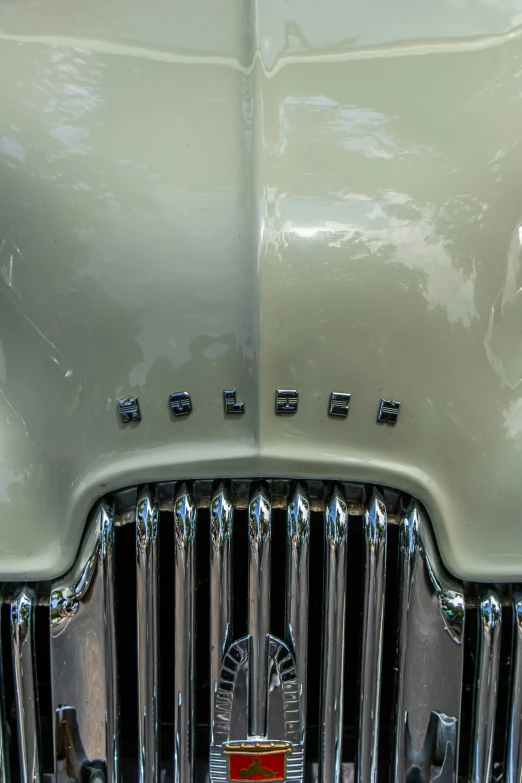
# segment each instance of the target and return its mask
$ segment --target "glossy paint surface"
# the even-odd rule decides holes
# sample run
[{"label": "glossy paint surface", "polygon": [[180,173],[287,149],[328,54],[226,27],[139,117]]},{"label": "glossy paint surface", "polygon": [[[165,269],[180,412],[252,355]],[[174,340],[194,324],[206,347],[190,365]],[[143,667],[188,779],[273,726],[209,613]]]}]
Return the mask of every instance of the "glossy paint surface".
[{"label": "glossy paint surface", "polygon": [[[446,566],[458,576],[479,580],[522,577],[522,338],[521,251],[522,4],[517,0],[434,0],[362,3],[303,0],[248,2],[102,0],[0,0],[0,578],[49,577],[65,572],[74,560],[89,509],[101,494],[123,486],[166,478],[256,475],[335,478],[383,483],[409,490],[427,506]],[[299,389],[299,410],[294,416],[274,416],[275,388]],[[138,424],[120,425],[115,400],[137,394],[144,419]],[[395,428],[375,423],[380,397],[402,401]],[[330,391],[352,393],[348,419],[327,418]],[[176,420],[168,409],[169,394],[189,390],[194,412]],[[245,414],[224,416],[222,390],[235,388]]]}]

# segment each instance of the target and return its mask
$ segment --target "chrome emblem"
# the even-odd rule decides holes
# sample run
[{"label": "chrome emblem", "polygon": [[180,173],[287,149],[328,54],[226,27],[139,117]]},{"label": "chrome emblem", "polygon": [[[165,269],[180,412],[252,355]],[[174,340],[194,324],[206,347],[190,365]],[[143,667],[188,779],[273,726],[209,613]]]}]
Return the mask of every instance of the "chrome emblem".
[{"label": "chrome emblem", "polygon": [[377,420],[380,423],[395,425],[398,417],[401,403],[396,401],[381,399]]},{"label": "chrome emblem", "polygon": [[247,636],[232,644],[224,656],[215,695],[213,738],[210,755],[210,783],[227,783],[231,781],[249,781],[270,780],[302,783],[304,775],[304,760],[303,733],[301,723],[301,689],[298,681],[295,660],[288,647],[276,637],[268,636],[268,677],[264,684],[267,700],[266,736],[249,736],[248,726],[252,724],[249,708],[249,663],[254,645],[253,637]]},{"label": "chrome emblem", "polygon": [[347,417],[348,415],[350,401],[351,395],[346,393],[332,392],[330,398],[328,413],[331,416],[336,416]]},{"label": "chrome emblem", "polygon": [[286,773],[286,754],[291,753],[291,744],[282,742],[260,742],[230,743],[225,746],[225,754],[229,756],[229,781],[268,780],[284,780]]},{"label": "chrome emblem", "polygon": [[275,410],[276,414],[293,414],[297,412],[298,406],[298,394],[297,390],[277,390],[276,395]]},{"label": "chrome emblem", "polygon": [[190,396],[187,392],[177,392],[170,395],[169,400],[170,407],[173,414],[176,417],[189,415],[192,410],[192,404]]},{"label": "chrome emblem", "polygon": [[137,422],[141,421],[141,414],[139,406],[139,402],[137,397],[129,397],[118,400],[118,408],[122,424],[123,423]]},{"label": "chrome emblem", "polygon": [[225,413],[230,414],[240,414],[244,413],[244,402],[237,402],[236,397],[236,389],[232,390],[223,390]]},{"label": "chrome emblem", "polygon": [[[275,396],[275,414],[280,415],[292,415],[298,412],[299,394],[297,390],[277,389]],[[351,394],[344,392],[330,392],[327,414],[332,417],[347,418],[350,408]],[[134,396],[117,400],[120,418],[122,423],[140,422],[142,418],[138,398]],[[176,417],[188,416],[193,410],[191,397],[187,391],[172,393],[169,398],[169,403],[172,414]],[[377,416],[377,423],[395,425],[399,416],[401,401],[381,399]],[[244,402],[237,400],[236,389],[223,390],[224,414],[242,414],[246,411]]]}]

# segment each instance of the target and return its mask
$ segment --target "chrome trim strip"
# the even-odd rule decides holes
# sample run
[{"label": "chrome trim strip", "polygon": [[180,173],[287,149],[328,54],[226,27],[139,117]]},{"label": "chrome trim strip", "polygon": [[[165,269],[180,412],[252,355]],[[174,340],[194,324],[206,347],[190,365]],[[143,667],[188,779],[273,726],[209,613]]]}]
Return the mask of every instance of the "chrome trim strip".
[{"label": "chrome trim strip", "polygon": [[369,503],[364,510],[363,525],[365,553],[363,607],[362,649],[359,706],[359,725],[358,748],[356,767],[356,779],[361,783],[377,783],[380,704],[381,672],[385,594],[387,529],[387,512],[382,494],[378,489],[374,489]]},{"label": "chrome trim strip", "polygon": [[458,738],[460,719],[464,645],[465,603],[461,586],[447,576],[441,564],[427,519],[416,503],[412,502],[402,518],[399,542],[399,607],[397,659],[397,693],[395,739],[394,783],[403,783],[414,779],[420,783],[428,783],[435,779],[456,783],[458,772]]},{"label": "chrome trim strip", "polygon": [[271,502],[265,488],[261,486],[254,490],[249,506],[249,583],[248,628],[250,649],[249,668],[249,712],[248,716],[249,736],[267,736],[268,668],[270,605],[271,531]]},{"label": "chrome trim strip", "polygon": [[500,655],[502,611],[501,605],[497,596],[491,589],[481,597],[479,608],[478,649],[475,684],[474,723],[472,736],[471,771],[470,783],[490,783],[493,769],[493,749]]},{"label": "chrome trim strip", "polygon": [[210,505],[210,639],[211,661],[211,744],[214,744],[214,728],[217,690],[223,657],[232,641],[232,563],[233,505],[229,486],[221,481],[213,492]]},{"label": "chrome trim strip", "polygon": [[34,616],[35,594],[31,588],[24,586],[15,593],[11,605],[11,637],[16,710],[21,782],[26,783],[38,783],[42,780],[39,743],[40,738],[34,642]]},{"label": "chrome trim strip", "polygon": [[174,713],[174,783],[192,783],[194,779],[194,714],[195,654],[195,542],[197,511],[195,497],[184,482],[177,492],[174,505],[175,560],[175,690]]},{"label": "chrome trim strip", "polygon": [[320,734],[319,777],[321,783],[336,783],[340,780],[341,770],[343,704],[344,651],[348,531],[348,508],[343,494],[338,486],[334,486],[327,501],[324,518],[325,539],[323,636],[320,723],[322,730]]},{"label": "chrome trim strip", "polygon": [[[119,717],[117,691],[117,672],[114,603],[114,508],[102,500],[98,506],[86,531],[76,563],[68,574],[52,583],[50,601],[51,633],[50,638],[53,712],[55,716],[54,733],[56,776],[66,771],[71,781],[82,781],[85,768],[97,765],[105,776],[107,783],[118,783],[119,775],[118,750]],[[92,639],[93,644],[86,644],[86,639]]]},{"label": "chrome trim strip", "polygon": [[287,586],[285,632],[287,645],[294,653],[300,697],[302,738],[300,742],[304,743],[306,722],[306,694],[309,588],[309,549],[310,527],[310,506],[307,493],[298,482],[287,507]]},{"label": "chrome trim strip", "polygon": [[155,492],[146,485],[139,492],[136,510],[136,573],[137,595],[137,654],[138,676],[138,777],[139,783],[157,783],[159,776],[159,608],[158,559],[159,509]]},{"label": "chrome trim strip", "polygon": [[505,783],[519,783],[522,779],[522,592],[518,591],[513,594],[513,643],[512,666],[512,676],[508,724],[508,733],[505,769]]}]

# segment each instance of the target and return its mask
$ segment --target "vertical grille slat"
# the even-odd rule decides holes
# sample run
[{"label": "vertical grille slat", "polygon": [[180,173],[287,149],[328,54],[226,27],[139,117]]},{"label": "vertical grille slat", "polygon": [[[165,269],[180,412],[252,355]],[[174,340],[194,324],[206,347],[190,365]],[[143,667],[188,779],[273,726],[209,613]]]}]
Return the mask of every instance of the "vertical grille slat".
[{"label": "vertical grille slat", "polygon": [[147,485],[139,493],[136,511],[136,541],[137,631],[138,691],[138,783],[157,783],[159,774],[159,640],[158,532],[159,512],[156,495]]},{"label": "vertical grille slat", "polygon": [[50,599],[50,635],[53,715],[55,719],[54,734],[56,775],[68,775],[69,780],[81,783],[86,769],[98,768],[108,783],[117,783],[119,779],[117,667],[115,643],[114,590],[114,508],[102,500],[94,514],[83,541],[79,556],[73,569],[63,578],[52,583]]},{"label": "vertical grille slat", "polygon": [[0,632],[0,783],[9,783],[11,777],[10,773],[9,752],[9,738],[6,708],[6,681],[4,669],[4,665],[3,644]]},{"label": "vertical grille slat", "polygon": [[384,615],[384,597],[386,569],[387,515],[384,499],[378,490],[374,490],[370,501],[364,512],[363,525],[365,556],[363,603],[363,621],[361,663],[359,733],[357,765],[357,780],[361,783],[375,783],[377,777],[380,701],[380,692]]},{"label": "vertical grille slat", "polygon": [[399,556],[399,628],[397,652],[397,695],[394,772],[394,783],[405,783],[413,778],[428,783],[438,777],[448,782],[457,780],[458,760],[458,735],[460,724],[461,690],[463,671],[465,605],[464,596],[458,585],[444,573],[435,549],[433,538],[426,520],[416,503],[412,503],[403,516],[400,529]]},{"label": "vertical grille slat", "polygon": [[212,494],[210,506],[210,620],[211,672],[210,676],[211,690],[211,743],[214,739],[213,729],[216,706],[217,689],[223,656],[232,640],[232,547],[233,525],[233,506],[230,488],[221,481]]},{"label": "vertical grille slat", "polygon": [[325,558],[323,634],[322,643],[323,653],[321,678],[320,739],[319,776],[322,783],[337,783],[341,772],[342,750],[343,715],[344,642],[345,634],[348,529],[348,508],[343,494],[340,488],[335,485],[328,499],[325,511]]},{"label": "vertical grille slat", "polygon": [[297,483],[287,508],[287,558],[286,617],[285,621],[286,631],[286,643],[293,652],[295,657],[300,688],[301,699],[300,706],[303,737],[304,742],[304,728],[306,724],[306,688],[308,629],[309,594],[309,550],[310,528],[310,506],[307,494],[301,485]]},{"label": "vertical grille slat", "polygon": [[262,736],[266,734],[268,719],[267,710],[268,688],[268,651],[270,628],[270,585],[271,553],[271,521],[272,511],[270,499],[265,487],[258,487],[254,492],[249,504],[249,561],[248,628],[250,653],[248,698],[249,702],[249,733],[253,736]]},{"label": "vertical grille slat", "polygon": [[[395,490],[338,481],[251,478],[183,481],[142,485],[102,498],[89,518],[74,568],[51,583],[2,585],[4,689],[0,684],[0,783],[170,783],[225,783],[230,780],[278,779],[294,783],[437,783],[519,783],[522,776],[522,587],[463,584],[445,572],[427,513],[419,502]],[[120,738],[119,698],[123,707]]]},{"label": "vertical grille slat", "polygon": [[519,783],[522,778],[522,592],[518,591],[513,594],[513,632],[512,679],[508,720],[508,738],[505,771],[506,783]]},{"label": "vertical grille slat", "polygon": [[174,736],[174,761],[175,783],[194,783],[195,699],[195,542],[197,511],[195,498],[186,484],[182,484],[176,495],[174,506],[175,548],[175,663]]},{"label": "vertical grille slat", "polygon": [[105,662],[105,678],[107,698],[105,718],[108,755],[106,778],[106,783],[119,783],[119,711],[116,639],[115,598],[114,527],[114,507],[107,506],[102,509],[101,520],[102,532],[101,536],[100,559],[101,573],[103,584],[104,609],[103,613],[106,657]]},{"label": "vertical grille slat", "polygon": [[34,653],[35,595],[33,590],[27,587],[22,587],[16,592],[11,605],[11,633],[15,688],[15,696],[18,730],[20,768],[22,783],[41,783],[40,751],[39,744],[40,738],[36,675]]},{"label": "vertical grille slat", "polygon": [[479,606],[479,622],[473,736],[473,752],[471,770],[471,783],[489,783],[493,770],[493,755],[500,657],[502,614],[502,607],[498,597],[493,591],[489,590],[481,596]]}]

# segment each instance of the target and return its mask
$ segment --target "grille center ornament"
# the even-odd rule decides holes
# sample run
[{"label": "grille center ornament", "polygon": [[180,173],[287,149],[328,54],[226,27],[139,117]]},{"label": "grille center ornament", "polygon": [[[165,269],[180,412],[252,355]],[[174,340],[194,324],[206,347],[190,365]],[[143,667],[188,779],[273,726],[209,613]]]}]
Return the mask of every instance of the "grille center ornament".
[{"label": "grille center ornament", "polygon": [[304,749],[302,743],[300,689],[293,655],[283,642],[272,636],[267,637],[268,647],[268,677],[266,682],[267,704],[267,717],[266,736],[248,736],[249,715],[248,700],[248,673],[250,654],[253,644],[252,636],[247,636],[232,644],[224,656],[215,697],[214,739],[210,754],[210,783],[227,783],[231,781],[254,781],[265,780],[302,782],[304,773]]},{"label": "grille center ornament", "polygon": [[252,780],[285,780],[286,755],[292,752],[292,747],[290,743],[280,742],[259,742],[228,743],[225,747],[225,754],[229,756],[229,776],[231,781]]}]

